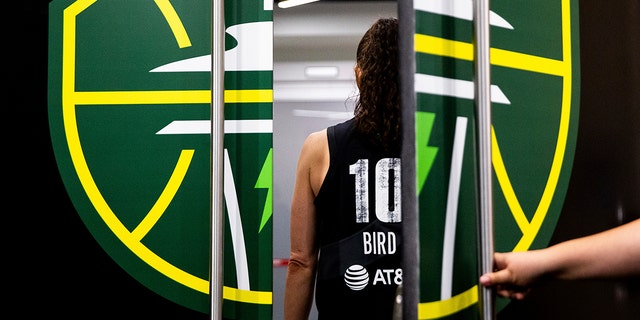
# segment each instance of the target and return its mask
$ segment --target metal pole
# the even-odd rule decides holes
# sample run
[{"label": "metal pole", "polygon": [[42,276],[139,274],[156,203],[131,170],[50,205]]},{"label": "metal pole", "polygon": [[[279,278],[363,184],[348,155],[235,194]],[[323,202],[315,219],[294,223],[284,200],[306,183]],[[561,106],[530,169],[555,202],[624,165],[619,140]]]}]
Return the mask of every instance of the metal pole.
[{"label": "metal pole", "polygon": [[403,252],[402,256],[403,282],[401,290],[402,311],[399,317],[403,319],[418,319],[419,287],[419,223],[416,186],[415,117],[416,110],[415,73],[416,72],[414,43],[415,25],[413,0],[398,1],[399,37],[398,41],[399,49],[399,77],[401,101],[402,141],[402,164],[401,169],[402,173],[402,206]]},{"label": "metal pole", "polygon": [[[493,270],[493,202],[491,148],[491,105],[490,48],[489,15],[489,0],[474,0],[474,32],[475,92],[475,98],[477,113],[477,127],[478,133],[477,137],[479,157],[478,161],[479,171],[479,206],[480,212],[478,221],[480,266],[479,267],[480,275]],[[480,286],[479,299],[483,320],[491,320],[495,318],[495,298],[493,290]]]},{"label": "metal pole", "polygon": [[215,320],[222,319],[223,260],[224,220],[223,204],[224,196],[223,192],[224,150],[224,51],[225,47],[224,40],[225,31],[224,10],[224,0],[211,0],[212,9],[211,16],[212,40],[211,47],[212,51],[211,72],[211,171],[211,248],[210,297],[211,301],[210,312],[210,319]]}]

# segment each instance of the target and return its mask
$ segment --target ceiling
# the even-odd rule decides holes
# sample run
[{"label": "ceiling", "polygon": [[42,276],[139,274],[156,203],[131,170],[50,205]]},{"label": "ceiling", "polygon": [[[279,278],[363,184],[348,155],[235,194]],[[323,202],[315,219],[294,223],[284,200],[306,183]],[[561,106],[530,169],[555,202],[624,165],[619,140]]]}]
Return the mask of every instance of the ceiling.
[{"label": "ceiling", "polygon": [[[273,47],[274,75],[274,102],[293,101],[343,101],[353,92],[355,80],[353,70],[356,48],[361,37],[377,18],[382,17],[397,16],[396,1],[332,1],[321,1],[284,9],[274,6],[273,11],[274,30]],[[336,73],[326,77],[311,77],[308,72],[310,68],[330,68]]]},{"label": "ceiling", "polygon": [[397,6],[396,1],[384,0],[362,1],[330,0],[323,0],[291,8],[282,9],[274,5],[273,11],[274,29],[274,62],[345,60],[354,60],[356,46],[363,34],[378,17],[397,16]]}]

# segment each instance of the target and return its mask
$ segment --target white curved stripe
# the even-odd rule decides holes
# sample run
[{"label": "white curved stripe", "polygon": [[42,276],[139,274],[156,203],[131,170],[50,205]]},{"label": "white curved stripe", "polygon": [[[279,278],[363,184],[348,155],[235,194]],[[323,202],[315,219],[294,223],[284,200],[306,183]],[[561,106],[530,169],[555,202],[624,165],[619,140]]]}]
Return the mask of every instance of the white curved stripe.
[{"label": "white curved stripe", "polygon": [[273,70],[273,21],[264,21],[262,22],[255,22],[236,25],[228,27],[226,31],[238,41],[238,45],[232,49],[225,52],[225,70],[240,71]]},{"label": "white curved stripe", "polygon": [[[273,120],[224,120],[224,134],[259,133],[273,133]],[[210,134],[211,130],[211,122],[208,120],[174,120],[155,134]]]},{"label": "white curved stripe", "polygon": [[[226,71],[273,71],[273,21],[262,21],[235,25],[227,28],[226,32],[238,41],[237,46],[225,52],[224,61]],[[150,72],[211,72],[211,54],[176,61],[154,68]]]},{"label": "white curved stripe", "polygon": [[[437,76],[422,74],[415,74],[415,89],[417,92],[437,95],[448,96],[465,99],[473,100],[475,95],[474,90],[474,83],[471,81],[447,78]],[[497,85],[491,85],[491,101],[495,103],[505,104],[509,105],[510,101]]]},{"label": "white curved stripe", "polygon": [[211,72],[211,54],[197,57],[190,58],[169,63],[158,67],[151,70],[149,72]]},{"label": "white curved stripe", "polygon": [[231,167],[227,149],[225,147],[224,152],[224,195],[228,216],[231,233],[232,243],[236,267],[237,285],[239,290],[250,290],[249,274],[245,241],[241,218],[233,174]]},{"label": "white curved stripe", "polygon": [[272,11],[273,9],[273,7],[274,1],[270,0],[263,0],[263,10],[268,11]]},{"label": "white curved stripe", "polygon": [[466,137],[467,121],[467,117],[457,117],[456,121],[450,172],[446,211],[444,234],[441,287],[441,300],[446,300],[452,297],[453,270],[455,246],[455,240],[460,186],[461,180],[462,163]]},{"label": "white curved stripe", "polygon": [[[421,11],[454,17],[465,20],[472,21],[473,17],[473,4],[471,0],[414,0],[414,9]],[[490,25],[508,29],[514,29],[512,25],[503,18],[494,12],[490,10]]]}]

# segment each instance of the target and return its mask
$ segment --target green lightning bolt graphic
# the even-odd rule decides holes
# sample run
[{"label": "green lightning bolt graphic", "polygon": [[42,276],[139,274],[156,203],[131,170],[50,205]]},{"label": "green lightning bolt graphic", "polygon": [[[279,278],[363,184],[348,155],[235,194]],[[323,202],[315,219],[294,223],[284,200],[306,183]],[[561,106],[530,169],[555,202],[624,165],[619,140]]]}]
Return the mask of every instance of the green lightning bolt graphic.
[{"label": "green lightning bolt graphic", "polygon": [[416,114],[416,145],[417,167],[417,181],[416,179],[418,193],[420,193],[425,183],[436,156],[438,149],[437,147],[432,147],[428,146],[429,139],[431,134],[435,117],[435,113],[418,111]]},{"label": "green lightning bolt graphic", "polygon": [[272,156],[273,148],[271,148],[266,158],[257,181],[254,188],[268,188],[268,192],[266,198],[260,225],[259,233],[272,215],[272,199],[273,195],[272,190],[272,167]]}]

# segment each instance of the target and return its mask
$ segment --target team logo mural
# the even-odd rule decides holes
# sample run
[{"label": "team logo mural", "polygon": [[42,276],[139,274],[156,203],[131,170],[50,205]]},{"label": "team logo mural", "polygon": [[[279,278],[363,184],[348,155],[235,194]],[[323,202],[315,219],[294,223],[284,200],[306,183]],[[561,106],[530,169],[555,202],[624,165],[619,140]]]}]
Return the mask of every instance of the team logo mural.
[{"label": "team logo mural", "polygon": [[[116,0],[61,0],[50,3],[49,66],[49,115],[51,136],[57,163],[68,193],[85,225],[108,254],[134,278],[158,294],[185,307],[205,313],[210,313],[211,151],[210,141],[211,95],[211,2],[172,0],[138,1]],[[272,1],[243,1],[242,9],[230,0],[225,5],[226,34],[224,112],[224,181],[225,215],[223,314],[225,318],[270,319],[272,296],[272,55]]]},{"label": "team logo mural", "polygon": [[[579,80],[577,1],[499,1],[491,1],[490,24],[491,49],[492,159],[494,178],[494,239],[496,251],[517,251],[547,246],[563,204],[572,165],[577,131]],[[474,154],[476,138],[475,133],[472,0],[414,0],[416,65],[415,86],[417,100],[416,129],[417,180],[420,244],[420,274],[418,315],[420,319],[452,318],[473,319],[479,317],[478,304],[477,211],[476,166]],[[497,307],[500,311],[509,301],[499,298]]]}]

